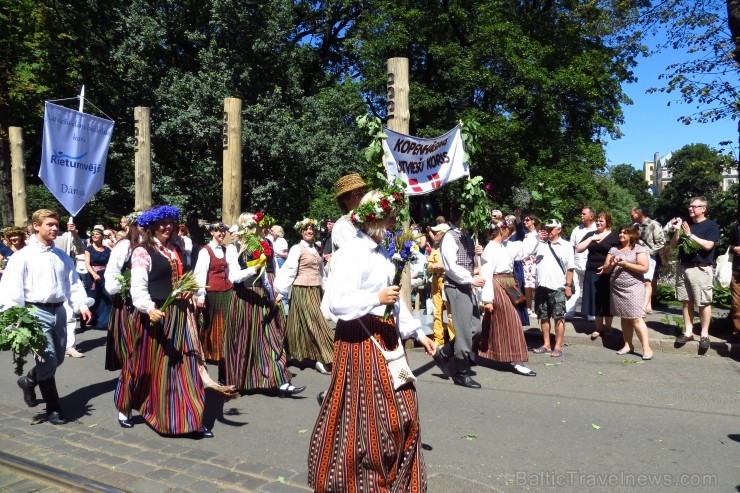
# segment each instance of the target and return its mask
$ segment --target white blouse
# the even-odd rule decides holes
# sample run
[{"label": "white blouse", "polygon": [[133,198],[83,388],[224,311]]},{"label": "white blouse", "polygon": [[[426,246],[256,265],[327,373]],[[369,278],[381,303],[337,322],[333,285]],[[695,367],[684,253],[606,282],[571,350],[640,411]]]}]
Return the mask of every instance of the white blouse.
[{"label": "white blouse", "polygon": [[[210,255],[204,246],[198,253],[198,257],[194,269],[194,273],[197,283],[201,286],[206,286],[210,264]],[[218,259],[224,259],[225,253],[221,246],[215,240],[211,240],[207,245],[213,250],[214,256]],[[205,299],[206,290],[205,287],[200,289],[197,294],[198,298],[202,300]]]},{"label": "white blouse", "polygon": [[120,293],[121,289],[121,284],[115,277],[116,275],[120,275],[124,264],[131,257],[131,252],[129,252],[130,240],[125,239],[118,242],[111,251],[110,257],[104,275],[105,289],[112,295]]},{"label": "white blouse", "polygon": [[[325,296],[329,296],[329,311],[339,319],[348,321],[358,319],[369,313],[379,316],[384,316],[386,306],[379,303],[378,293],[392,282],[395,269],[386,250],[362,231],[358,231],[357,236],[351,239],[334,253],[332,260],[332,274],[329,287]],[[413,317],[404,303],[399,301],[394,305],[399,322],[399,332],[403,338],[413,337],[418,338],[422,335],[421,322]]]},{"label": "white blouse", "polygon": [[509,274],[513,273],[514,261],[521,260],[535,251],[539,240],[537,236],[533,236],[522,241],[505,241],[500,244],[494,241],[490,241],[486,246],[482,255],[481,275],[486,283],[482,289],[479,296],[484,303],[490,303],[494,300],[493,283],[493,275],[498,274]]},{"label": "white blouse", "polygon": [[238,261],[239,249],[239,243],[231,243],[226,248],[225,256],[228,266],[228,277],[231,282],[235,284],[240,282],[249,283],[251,284],[255,280],[257,273],[256,268],[252,267],[241,269]]}]

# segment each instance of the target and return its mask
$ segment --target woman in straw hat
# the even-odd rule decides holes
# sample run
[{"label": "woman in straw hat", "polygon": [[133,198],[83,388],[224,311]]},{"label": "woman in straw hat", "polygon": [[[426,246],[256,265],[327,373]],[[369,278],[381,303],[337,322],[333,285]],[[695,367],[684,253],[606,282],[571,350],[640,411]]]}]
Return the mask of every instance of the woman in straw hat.
[{"label": "woman in straw hat", "polygon": [[336,183],[336,189],[335,198],[342,212],[343,216],[334,224],[331,237],[333,250],[336,251],[348,241],[356,236],[357,232],[356,228],[346,215],[350,211],[354,209],[359,205],[360,201],[368,189],[368,186],[359,174],[355,173],[351,173],[340,178]]},{"label": "woman in straw hat", "polygon": [[[430,355],[435,352],[434,343],[423,334],[420,322],[413,317],[403,303],[399,303],[400,286],[388,286],[396,271],[387,251],[381,244],[386,230],[395,224],[395,216],[404,199],[402,193],[373,191],[366,194],[357,210],[350,215],[363,229],[337,252],[333,261],[335,272],[341,272],[342,276],[335,276],[327,293],[330,311],[338,318],[335,334],[334,352],[335,358],[329,389],[324,399],[312,434],[308,460],[309,485],[317,492],[356,491],[387,491],[426,492],[426,471],[422,453],[417,397],[413,384],[407,384],[395,389],[384,357],[373,341],[389,350],[397,348],[400,337],[416,337]],[[384,321],[384,313],[387,305],[396,306],[395,314]]]}]

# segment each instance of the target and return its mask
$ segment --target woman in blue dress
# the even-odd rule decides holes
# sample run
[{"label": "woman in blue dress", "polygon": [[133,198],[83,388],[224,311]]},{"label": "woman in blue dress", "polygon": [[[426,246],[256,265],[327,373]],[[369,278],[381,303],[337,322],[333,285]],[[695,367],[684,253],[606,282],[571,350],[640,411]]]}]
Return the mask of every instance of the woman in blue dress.
[{"label": "woman in blue dress", "polygon": [[90,310],[93,314],[93,318],[88,326],[92,328],[103,330],[107,330],[112,304],[112,299],[105,287],[105,284],[103,279],[106,267],[110,258],[111,250],[103,244],[103,227],[95,225],[91,237],[91,243],[85,250],[85,263],[87,271],[89,275],[89,279],[85,286],[88,296],[94,299],[94,303]]}]

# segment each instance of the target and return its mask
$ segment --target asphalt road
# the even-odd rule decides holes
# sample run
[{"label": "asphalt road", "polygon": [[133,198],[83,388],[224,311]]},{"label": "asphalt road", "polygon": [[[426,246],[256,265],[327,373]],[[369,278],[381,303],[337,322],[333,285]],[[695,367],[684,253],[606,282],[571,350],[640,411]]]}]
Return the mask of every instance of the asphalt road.
[{"label": "asphalt road", "polygon": [[[636,356],[619,356],[604,347],[580,345],[565,347],[563,359],[531,354],[529,366],[539,374],[533,378],[518,376],[501,367],[475,366],[476,378],[484,387],[479,390],[463,389],[443,379],[429,357],[419,350],[409,351],[411,366],[417,373],[422,429],[430,492],[543,491],[603,492],[622,491],[740,491],[740,364],[732,358],[657,353],[653,361],[643,362]],[[316,394],[327,386],[330,378],[309,369],[293,368],[295,384],[309,387],[299,398],[287,399],[254,394],[225,403],[209,398],[206,419],[217,437],[201,441],[157,436],[137,415],[130,433],[175,454],[179,446],[202,449],[208,453],[273,466],[275,475],[288,475],[293,483],[305,485],[308,442],[317,412]],[[66,359],[57,377],[64,412],[89,430],[119,430],[112,398],[117,374],[103,370],[105,333],[97,330],[78,334],[78,348],[88,355],[82,359]],[[0,352],[0,402],[23,408],[20,391],[16,386],[10,354]],[[38,410],[28,409],[28,423]]]}]

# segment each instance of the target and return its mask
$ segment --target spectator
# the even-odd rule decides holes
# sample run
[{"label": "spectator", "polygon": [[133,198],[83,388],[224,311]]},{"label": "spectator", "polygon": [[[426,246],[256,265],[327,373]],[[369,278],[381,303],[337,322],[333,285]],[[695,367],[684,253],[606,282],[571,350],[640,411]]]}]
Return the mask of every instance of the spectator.
[{"label": "spectator", "polygon": [[[433,325],[434,341],[437,346],[442,347],[447,341],[451,341],[455,338],[454,326],[448,302],[443,296],[444,268],[441,257],[440,249],[440,245],[443,235],[451,228],[443,221],[430,228],[433,241],[432,251],[428,259],[427,270],[432,274],[431,279],[431,292],[434,309],[434,320]],[[447,321],[446,333],[443,321],[443,311],[447,310]]]},{"label": "spectator", "polygon": [[91,243],[85,250],[85,263],[88,274],[88,280],[85,284],[87,295],[95,301],[91,309],[93,316],[91,323],[91,328],[102,330],[107,330],[111,311],[112,301],[111,297],[105,288],[103,279],[106,267],[110,258],[111,250],[103,244],[103,235],[104,231],[102,226],[96,225],[93,229],[91,237]]},{"label": "spectator", "polygon": [[[523,274],[524,280],[523,284],[525,292],[527,313],[531,319],[537,315],[532,308],[536,283],[536,255],[526,255],[522,261]],[[525,229],[525,240],[533,236],[538,236],[538,231],[541,225],[541,223],[537,217],[532,214],[526,214],[523,221]]]},{"label": "spectator", "polygon": [[652,301],[653,285],[656,281],[656,274],[660,268],[661,262],[659,252],[665,245],[666,241],[664,232],[661,225],[656,221],[649,217],[649,211],[643,207],[636,207],[631,210],[631,218],[639,226],[640,241],[647,249],[649,256],[649,268],[645,276],[645,297],[644,308],[646,313],[652,313]]},{"label": "spectator", "polygon": [[620,248],[612,247],[599,273],[605,275],[611,274],[611,313],[620,318],[624,342],[624,346],[616,353],[620,355],[631,353],[635,350],[632,344],[633,333],[636,332],[643,349],[642,360],[651,360],[653,356],[649,343],[648,330],[644,320],[644,275],[648,270],[649,261],[646,247],[638,244],[639,232],[637,228],[633,226],[622,227],[619,232]]},{"label": "spectator", "polygon": [[178,229],[179,244],[184,256],[183,260],[185,265],[185,270],[190,270],[192,265],[191,260],[193,248],[193,244],[191,239],[189,236],[189,231],[188,227],[184,224],[179,224]]},{"label": "spectator", "polygon": [[270,229],[270,233],[268,236],[273,245],[273,249],[278,268],[281,268],[287,258],[289,249],[288,244],[284,237],[284,229],[279,225],[273,225]]},{"label": "spectator", "polygon": [[733,327],[732,342],[736,343],[740,343],[740,220],[739,218],[730,230],[729,240],[733,255],[732,269],[733,273],[731,284],[732,303],[731,307]]},{"label": "spectator", "polygon": [[[572,245],[561,237],[562,227],[561,223],[555,219],[550,219],[540,232],[540,242],[537,246],[535,253],[537,257],[537,277],[535,293],[535,305],[543,336],[543,345],[533,351],[538,354],[549,353],[551,357],[562,357],[562,345],[565,331],[564,320],[566,299],[572,297],[574,263]],[[550,318],[555,321],[555,345],[551,350],[550,329]]]},{"label": "spectator", "polygon": [[[715,247],[720,235],[719,225],[706,217],[708,203],[704,196],[690,198],[688,212],[691,223],[675,217],[671,222],[675,230],[671,240],[671,248],[676,248],[681,242],[681,233],[688,238],[682,242],[679,251],[679,260],[676,273],[676,300],[681,301],[684,321],[684,334],[676,341],[681,344],[694,340],[693,329],[694,307],[698,308],[701,328],[700,347],[707,350],[710,346],[709,336],[709,326],[711,319],[711,306],[713,299],[713,268]],[[697,250],[687,247],[689,240],[697,245]]]},{"label": "spectator", "polygon": [[[596,230],[596,225],[594,221],[595,212],[593,208],[589,206],[584,206],[581,212],[581,222],[578,226],[574,228],[570,236],[570,241],[576,253],[574,255],[574,264],[575,266],[573,283],[574,295],[566,301],[566,311],[565,320],[571,320],[574,318],[577,304],[583,294],[586,264],[588,256],[588,251],[578,252],[576,249],[578,245],[585,237],[589,233]],[[592,322],[594,317],[586,317]],[[582,306],[582,314],[585,314]]]},{"label": "spectator", "polygon": [[576,253],[588,252],[585,270],[582,304],[582,313],[595,322],[595,329],[590,336],[593,340],[601,335],[610,331],[613,318],[610,312],[610,296],[609,275],[598,275],[598,269],[602,267],[611,248],[619,245],[619,235],[617,231],[612,231],[611,216],[608,212],[601,211],[596,216],[596,230],[586,234],[576,248]]}]

